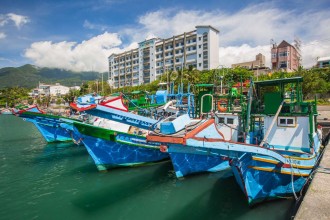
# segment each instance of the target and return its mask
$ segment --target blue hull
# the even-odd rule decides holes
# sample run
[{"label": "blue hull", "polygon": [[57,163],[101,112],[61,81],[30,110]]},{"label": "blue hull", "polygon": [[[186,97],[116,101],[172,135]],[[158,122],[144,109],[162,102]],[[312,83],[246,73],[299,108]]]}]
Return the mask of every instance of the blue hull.
[{"label": "blue hull", "polygon": [[[138,146],[137,147],[134,142],[126,137],[122,139],[126,142],[130,142],[131,144],[120,143],[117,141],[112,141],[81,134],[83,143],[90,155],[93,159],[99,171],[103,171],[114,167],[125,166],[131,166],[140,165],[148,163],[157,162],[169,158],[169,154],[160,152],[159,147],[155,147],[151,148]],[[78,131],[75,129],[76,133]]]},{"label": "blue hull", "polygon": [[42,135],[47,142],[65,142],[72,141],[71,132],[68,130],[64,129],[59,126],[60,123],[55,121],[51,122],[45,122],[47,121],[39,122],[33,119],[26,119],[27,121],[31,122],[35,125]]},{"label": "blue hull", "polygon": [[[302,175],[310,172],[312,170],[301,170],[301,176],[297,175],[298,174],[294,175],[290,172],[291,168],[289,168],[285,171],[283,168],[281,169],[272,164],[255,161],[251,159],[250,155],[246,155],[238,161],[233,161],[232,166],[232,170],[238,184],[247,197],[249,205],[253,205],[257,203],[269,200],[277,199],[282,198],[292,197],[294,193],[298,195],[303,188],[307,181],[308,177]],[[266,170],[260,170],[260,166],[261,167]]]},{"label": "blue hull", "polygon": [[[218,172],[229,168],[229,162],[218,156],[208,155],[201,152],[206,151],[195,147],[184,146],[178,145],[180,146],[170,146],[168,149],[175,173],[178,178],[186,176],[191,174],[205,172]],[[199,154],[195,153],[199,151]]]}]

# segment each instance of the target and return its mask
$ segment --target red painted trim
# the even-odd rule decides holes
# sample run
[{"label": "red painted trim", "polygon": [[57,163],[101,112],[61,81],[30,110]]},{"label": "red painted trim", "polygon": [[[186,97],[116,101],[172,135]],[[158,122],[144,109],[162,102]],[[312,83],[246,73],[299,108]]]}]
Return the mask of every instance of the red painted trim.
[{"label": "red painted trim", "polygon": [[214,119],[211,119],[205,122],[201,125],[184,136],[185,139],[191,138],[195,136],[198,133],[203,130],[210,125],[214,123]]},{"label": "red painted trim", "polygon": [[39,109],[40,108],[36,105],[34,106],[33,106],[29,108],[21,110],[16,113],[21,114],[25,112],[29,112],[30,109],[37,108],[37,109],[41,114],[45,114],[45,112]]},{"label": "red painted trim", "polygon": [[[117,97],[107,101],[101,102],[99,105],[110,108],[113,108],[114,109],[123,111],[128,112],[128,108],[123,102],[122,95],[121,95]],[[125,109],[123,109],[111,106],[107,106],[106,104],[119,100],[120,98],[121,102],[121,103]]]},{"label": "red painted trim", "polygon": [[223,133],[220,131],[218,129],[216,125],[215,120],[214,123],[215,129],[222,138],[224,141],[225,139]]},{"label": "red painted trim", "polygon": [[212,138],[197,137],[193,137],[189,139],[199,140],[197,141],[212,142],[224,142],[224,139]]},{"label": "red painted trim", "polygon": [[96,104],[92,104],[87,107],[83,108],[79,108],[76,103],[70,103],[70,107],[78,111],[84,111],[96,108],[97,105]]},{"label": "red painted trim", "polygon": [[178,138],[165,136],[161,136],[147,135],[146,137],[147,141],[155,142],[168,143],[172,143],[183,144],[184,141],[183,138]]}]

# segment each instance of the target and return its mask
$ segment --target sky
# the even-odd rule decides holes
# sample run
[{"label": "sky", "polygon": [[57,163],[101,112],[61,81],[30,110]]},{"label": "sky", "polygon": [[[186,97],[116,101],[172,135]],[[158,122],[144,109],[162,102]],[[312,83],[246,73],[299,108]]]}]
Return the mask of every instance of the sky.
[{"label": "sky", "polygon": [[0,67],[15,67],[27,64],[31,64],[41,67],[51,67],[77,71],[93,71],[106,72],[108,68],[107,57],[113,53],[117,53],[137,47],[137,43],[152,37],[168,38],[175,35],[194,30],[196,25],[210,25],[220,30],[219,39],[219,64],[228,67],[235,63],[254,60],[258,53],[264,54],[266,58],[266,66],[270,66],[270,52],[271,42],[281,43],[282,39],[292,44],[296,37],[301,41],[302,65],[307,68],[315,65],[318,57],[330,56],[330,0],[275,0],[271,1],[251,0],[210,0],[204,1],[186,0],[67,0],[0,0]]}]

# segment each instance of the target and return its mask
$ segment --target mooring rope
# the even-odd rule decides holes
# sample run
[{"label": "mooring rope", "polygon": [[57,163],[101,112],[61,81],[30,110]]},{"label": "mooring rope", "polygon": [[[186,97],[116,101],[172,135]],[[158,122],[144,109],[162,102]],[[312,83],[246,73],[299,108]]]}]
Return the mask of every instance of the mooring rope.
[{"label": "mooring rope", "polygon": [[291,167],[291,181],[292,189],[294,196],[297,202],[299,199],[296,194],[295,192],[294,185],[293,169],[291,159],[290,157],[289,160]]}]

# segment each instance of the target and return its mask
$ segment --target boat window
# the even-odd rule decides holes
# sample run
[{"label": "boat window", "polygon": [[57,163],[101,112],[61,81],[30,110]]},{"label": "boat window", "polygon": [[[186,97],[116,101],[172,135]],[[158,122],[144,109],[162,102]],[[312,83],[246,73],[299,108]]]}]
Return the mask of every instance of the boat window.
[{"label": "boat window", "polygon": [[232,118],[227,118],[227,124],[234,124],[234,119]]},{"label": "boat window", "polygon": [[278,126],[290,127],[294,127],[296,124],[296,118],[294,117],[279,117],[278,120]]},{"label": "boat window", "polygon": [[219,117],[219,123],[225,123],[225,118],[223,117]]},{"label": "boat window", "polygon": [[294,124],[294,120],[292,119],[287,119],[287,124],[290,125],[288,124],[293,125]]},{"label": "boat window", "polygon": [[280,124],[286,124],[286,119],[280,119]]}]

